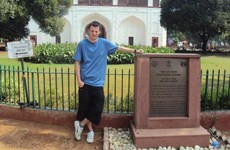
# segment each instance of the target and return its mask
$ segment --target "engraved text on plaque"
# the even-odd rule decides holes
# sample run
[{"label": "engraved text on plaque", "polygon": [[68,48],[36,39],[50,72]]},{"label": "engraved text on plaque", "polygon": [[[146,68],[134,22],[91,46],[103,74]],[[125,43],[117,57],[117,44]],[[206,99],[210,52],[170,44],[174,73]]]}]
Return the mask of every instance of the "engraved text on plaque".
[{"label": "engraved text on plaque", "polygon": [[164,58],[150,58],[150,112],[150,117],[178,117],[187,116],[187,68],[188,64],[187,59]]}]

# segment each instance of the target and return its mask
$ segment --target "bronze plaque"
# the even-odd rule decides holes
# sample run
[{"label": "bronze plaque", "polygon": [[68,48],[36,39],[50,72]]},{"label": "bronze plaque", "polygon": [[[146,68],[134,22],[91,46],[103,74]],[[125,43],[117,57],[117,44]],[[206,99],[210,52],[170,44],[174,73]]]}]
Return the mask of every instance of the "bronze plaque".
[{"label": "bronze plaque", "polygon": [[187,69],[188,63],[187,59],[167,58],[150,58],[150,112],[150,117],[178,117],[187,116],[188,113],[187,108]]}]

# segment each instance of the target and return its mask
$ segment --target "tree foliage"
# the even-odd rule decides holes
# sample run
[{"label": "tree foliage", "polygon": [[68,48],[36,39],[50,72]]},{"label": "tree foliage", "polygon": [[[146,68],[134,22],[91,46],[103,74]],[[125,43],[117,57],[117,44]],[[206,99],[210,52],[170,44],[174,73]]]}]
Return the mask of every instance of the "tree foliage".
[{"label": "tree foliage", "polygon": [[30,20],[30,19],[34,19],[35,21],[39,26],[42,31],[53,36],[59,35],[63,30],[64,24],[64,20],[63,22],[62,17],[68,13],[68,9],[72,6],[72,0],[1,0],[0,3],[0,37],[5,39],[12,40],[19,39],[28,36],[29,32],[27,26]]},{"label": "tree foliage", "polygon": [[8,21],[6,20],[10,17],[14,17],[14,12],[16,8],[16,5],[11,1],[2,0],[1,2],[0,0],[0,21],[3,22]]},{"label": "tree foliage", "polygon": [[188,32],[195,37],[199,37],[199,39],[203,44],[202,48],[204,53],[206,50],[206,46],[209,38],[217,36],[229,31],[228,25],[229,27],[230,13],[230,0],[161,0],[161,17],[160,21],[161,25],[169,30],[177,31],[183,33]]},{"label": "tree foliage", "polygon": [[25,3],[21,1],[5,0],[4,0],[0,2],[1,3],[0,8],[1,6],[0,13],[1,18],[0,21],[0,37],[3,38],[7,39],[11,41],[12,40],[26,36],[29,33],[27,28],[26,27],[27,23],[28,24],[30,18],[27,12],[28,11],[24,11],[25,5]]}]

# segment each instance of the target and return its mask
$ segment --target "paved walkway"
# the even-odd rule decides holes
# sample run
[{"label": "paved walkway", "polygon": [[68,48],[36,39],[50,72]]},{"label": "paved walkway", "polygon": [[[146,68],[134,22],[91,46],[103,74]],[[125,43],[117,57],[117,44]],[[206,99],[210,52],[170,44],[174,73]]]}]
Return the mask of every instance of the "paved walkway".
[{"label": "paved walkway", "polygon": [[92,150],[96,150],[94,149],[102,150],[103,146],[103,137],[102,132],[95,132],[95,142],[92,144],[88,144],[85,140],[87,131],[84,131],[81,141],[76,141],[74,136],[74,132],[72,128],[64,127],[53,125],[49,125],[36,123],[25,121],[14,120],[10,119],[0,118],[0,150],[56,150]]}]

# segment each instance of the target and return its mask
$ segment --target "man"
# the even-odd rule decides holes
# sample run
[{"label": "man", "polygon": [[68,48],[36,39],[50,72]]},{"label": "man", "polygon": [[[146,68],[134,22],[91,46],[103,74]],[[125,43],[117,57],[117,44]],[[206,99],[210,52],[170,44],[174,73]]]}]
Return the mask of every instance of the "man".
[{"label": "man", "polygon": [[[101,119],[101,115],[103,111],[104,99],[104,93],[103,89],[106,73],[107,59],[107,55],[112,54],[116,52],[116,50],[123,52],[135,52],[133,49],[122,47],[112,43],[106,39],[99,37],[102,27],[100,23],[96,21],[92,21],[87,27],[87,34],[88,34],[87,38],[79,42],[74,56],[75,64],[76,76],[79,88],[79,105],[77,115],[77,121],[74,122],[75,130],[75,136],[77,140],[81,140],[81,134],[85,126],[87,126],[89,130],[86,141],[89,143],[94,143],[94,132],[92,126],[92,124],[98,125]],[[137,50],[136,53],[142,53],[142,50]]]}]

